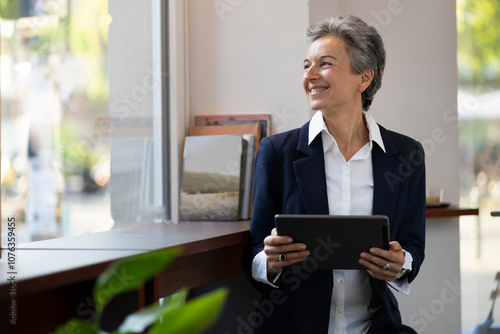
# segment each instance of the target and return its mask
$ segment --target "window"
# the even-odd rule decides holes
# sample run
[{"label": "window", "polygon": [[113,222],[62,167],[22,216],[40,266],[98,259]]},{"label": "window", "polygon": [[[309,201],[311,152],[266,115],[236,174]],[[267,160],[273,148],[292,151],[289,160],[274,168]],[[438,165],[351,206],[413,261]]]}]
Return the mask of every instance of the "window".
[{"label": "window", "polygon": [[[472,332],[476,325],[485,321],[491,306],[490,294],[494,287],[495,273],[500,270],[497,253],[500,254],[500,219],[490,217],[491,210],[500,210],[500,89],[499,85],[500,75],[500,64],[498,56],[500,52],[500,23],[497,19],[500,14],[500,0],[457,0],[458,58],[459,87],[458,95],[460,167],[461,179],[460,205],[480,208],[480,217],[462,217],[460,221],[461,249],[462,311],[462,327],[465,333]],[[500,321],[500,308],[496,307],[494,319]]]},{"label": "window", "polygon": [[0,0],[1,48],[2,224],[10,217],[16,218],[19,243],[49,238],[96,232],[139,223],[154,222],[168,217],[168,164],[165,151],[167,141],[166,28],[166,1],[75,0]]}]

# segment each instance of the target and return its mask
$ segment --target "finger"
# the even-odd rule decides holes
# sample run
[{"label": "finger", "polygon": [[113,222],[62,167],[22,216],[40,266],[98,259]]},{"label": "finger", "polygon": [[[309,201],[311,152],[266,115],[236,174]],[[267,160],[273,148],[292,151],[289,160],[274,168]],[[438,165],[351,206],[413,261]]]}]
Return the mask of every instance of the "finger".
[{"label": "finger", "polygon": [[389,243],[390,249],[390,251],[397,252],[401,251],[403,250],[400,244],[396,241],[393,241]]},{"label": "finger", "polygon": [[[295,252],[293,252],[281,253],[277,255],[271,255],[267,258],[273,259],[271,260],[276,261],[283,263],[287,263],[292,262],[296,260],[300,260],[301,261],[306,259],[310,254],[310,252],[306,250],[303,251]],[[280,255],[283,254],[283,260],[280,260]]]},{"label": "finger", "polygon": [[374,255],[374,254],[366,252],[362,252],[360,256],[363,259],[373,264],[378,267],[383,267],[386,263],[391,262],[393,262],[388,259]]},{"label": "finger", "polygon": [[382,262],[388,262],[386,261],[402,264],[404,263],[404,254],[401,248],[399,251],[385,250],[379,248],[373,247],[372,247],[369,252],[370,254],[382,259]]},{"label": "finger", "polygon": [[[369,255],[366,257],[361,256],[360,263],[369,269],[381,274],[384,275],[387,273],[392,273],[389,275],[398,275],[402,269],[402,263],[393,262],[386,259],[370,256]],[[388,271],[383,269],[386,264],[389,264],[390,268]]]},{"label": "finger", "polygon": [[285,244],[289,244],[293,242],[293,239],[287,236],[275,236],[269,235],[271,236],[267,236],[264,240],[264,244],[266,245],[275,246]]},{"label": "finger", "polygon": [[302,243],[293,243],[295,244],[278,245],[280,246],[265,245],[264,250],[267,256],[268,255],[277,255],[277,254],[293,252],[302,251],[306,249],[306,245]]},{"label": "finger", "polygon": [[376,272],[369,270],[367,270],[368,274],[374,278],[381,280],[384,280],[389,282],[394,280],[397,277],[394,277],[394,275],[389,276],[387,275],[381,275]]},{"label": "finger", "polygon": [[394,261],[387,258],[383,258],[366,252],[362,252],[360,256],[360,260],[367,261],[362,263],[364,266],[364,263],[369,263],[374,266],[368,266],[366,267],[373,270],[378,269],[383,270],[387,272],[388,270],[384,270],[383,268],[388,262],[391,268],[390,271],[395,273],[399,273],[401,271],[404,260],[404,255],[402,261],[399,257]]},{"label": "finger", "polygon": [[279,254],[275,255],[276,254],[268,255],[267,257],[268,263],[268,267],[270,267],[273,271],[277,273],[282,271],[283,267],[289,266],[303,261],[310,255],[309,251],[303,250],[305,251],[284,253],[285,257],[284,261],[279,260]]},{"label": "finger", "polygon": [[390,270],[385,270],[379,266],[372,263],[363,259],[359,259],[359,263],[367,268],[367,271],[372,277],[383,280],[390,281],[394,280],[399,274],[399,270],[398,272],[396,268],[394,268],[392,264]]},{"label": "finger", "polygon": [[307,251],[303,251],[301,252],[297,252],[283,253],[284,255],[284,260],[282,261],[279,260],[279,254],[277,255],[272,255],[268,256],[268,262],[272,263],[275,266],[283,267],[291,265],[298,262],[304,261],[311,254]]}]

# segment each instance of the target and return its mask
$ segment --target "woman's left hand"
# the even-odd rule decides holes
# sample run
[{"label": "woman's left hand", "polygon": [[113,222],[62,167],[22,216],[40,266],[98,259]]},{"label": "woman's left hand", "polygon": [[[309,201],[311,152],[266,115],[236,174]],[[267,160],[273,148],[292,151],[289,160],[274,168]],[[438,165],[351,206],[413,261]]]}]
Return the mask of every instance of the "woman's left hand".
[{"label": "woman's left hand", "polygon": [[396,240],[389,243],[390,249],[386,250],[380,248],[372,247],[369,252],[362,252],[360,256],[359,263],[366,267],[369,274],[376,279],[391,281],[398,277],[402,269],[402,267],[405,261],[405,254],[400,244]]}]

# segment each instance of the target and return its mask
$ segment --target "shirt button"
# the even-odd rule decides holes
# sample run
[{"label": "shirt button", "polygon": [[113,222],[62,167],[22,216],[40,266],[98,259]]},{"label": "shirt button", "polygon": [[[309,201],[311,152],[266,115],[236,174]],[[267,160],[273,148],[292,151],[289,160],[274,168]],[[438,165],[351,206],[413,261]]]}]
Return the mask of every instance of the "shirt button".
[{"label": "shirt button", "polygon": [[337,282],[340,284],[343,283],[343,279],[341,278],[339,279],[338,280]]},{"label": "shirt button", "polygon": [[343,312],[343,310],[341,309],[337,309],[337,313],[340,314],[344,313]]}]

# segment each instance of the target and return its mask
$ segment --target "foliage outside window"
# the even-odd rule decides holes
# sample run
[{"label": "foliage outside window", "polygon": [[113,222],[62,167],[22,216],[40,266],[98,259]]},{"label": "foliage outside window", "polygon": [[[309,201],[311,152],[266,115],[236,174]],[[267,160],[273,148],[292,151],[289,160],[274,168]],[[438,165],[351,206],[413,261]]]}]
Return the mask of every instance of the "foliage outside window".
[{"label": "foliage outside window", "polygon": [[[500,209],[500,30],[500,0],[457,0],[458,62],[458,75],[459,81],[458,94],[460,174],[461,186],[460,199],[463,206],[479,207],[480,213],[479,217],[462,217],[460,221],[461,251],[461,283],[462,323],[463,333],[471,333],[475,327],[486,319],[491,303],[489,297],[493,286],[495,274],[499,270],[497,255],[500,251],[498,240],[500,233],[500,220],[490,217],[490,211]],[[498,307],[494,319],[500,318]]]},{"label": "foliage outside window", "polygon": [[[108,116],[108,26],[111,21],[107,0],[0,0],[1,45],[2,175],[2,222],[8,217],[15,217],[20,224],[21,242],[74,234],[86,233],[111,228],[113,222],[109,214],[110,153],[108,139],[101,130],[102,120]],[[99,216],[99,227],[90,224]]]}]

